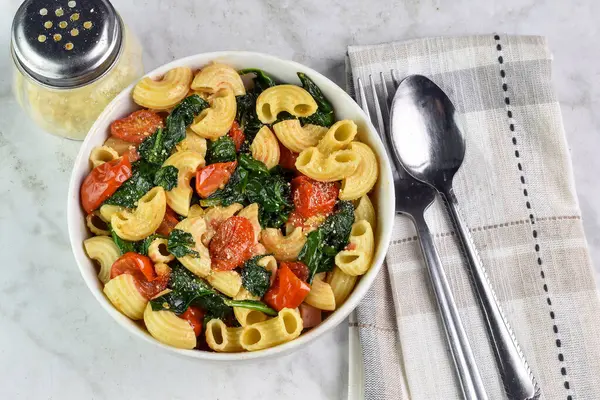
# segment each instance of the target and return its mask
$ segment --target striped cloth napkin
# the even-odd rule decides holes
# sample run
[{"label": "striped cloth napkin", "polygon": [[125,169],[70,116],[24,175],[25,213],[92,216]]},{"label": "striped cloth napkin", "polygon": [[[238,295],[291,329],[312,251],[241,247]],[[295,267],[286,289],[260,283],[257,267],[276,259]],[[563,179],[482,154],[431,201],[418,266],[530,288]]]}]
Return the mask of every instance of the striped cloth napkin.
[{"label": "striped cloth napkin", "polygon": [[[366,83],[370,74],[378,78],[381,71],[385,72],[391,85],[390,69],[398,70],[400,78],[412,74],[423,74],[435,81],[449,96],[461,114],[467,140],[466,159],[455,180],[456,194],[499,299],[541,388],[541,399],[600,399],[600,305],[582,225],[559,103],[553,88],[551,76],[552,57],[544,38],[532,36],[493,35],[426,39],[370,46],[353,46],[348,49],[349,92],[359,76]],[[406,217],[397,215],[386,265],[351,320],[351,330],[358,331],[364,359],[364,398],[369,399],[458,399],[461,395],[414,228]],[[426,215],[457,303],[490,399],[505,399],[481,313],[468,277],[456,235],[439,198]]]}]

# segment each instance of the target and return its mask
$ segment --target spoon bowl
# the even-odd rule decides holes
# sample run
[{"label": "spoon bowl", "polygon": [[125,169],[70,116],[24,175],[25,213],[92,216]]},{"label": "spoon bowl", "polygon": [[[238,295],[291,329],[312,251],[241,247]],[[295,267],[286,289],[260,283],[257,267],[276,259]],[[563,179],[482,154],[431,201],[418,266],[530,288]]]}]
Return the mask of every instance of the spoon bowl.
[{"label": "spoon bowl", "polygon": [[401,128],[396,130],[391,137],[394,151],[401,162],[405,170],[415,178],[437,188],[447,188],[451,186],[453,176],[460,167],[464,159],[465,153],[465,142],[455,108],[448,96],[432,80],[420,75],[412,75],[402,81],[393,99],[391,116],[391,124]]}]

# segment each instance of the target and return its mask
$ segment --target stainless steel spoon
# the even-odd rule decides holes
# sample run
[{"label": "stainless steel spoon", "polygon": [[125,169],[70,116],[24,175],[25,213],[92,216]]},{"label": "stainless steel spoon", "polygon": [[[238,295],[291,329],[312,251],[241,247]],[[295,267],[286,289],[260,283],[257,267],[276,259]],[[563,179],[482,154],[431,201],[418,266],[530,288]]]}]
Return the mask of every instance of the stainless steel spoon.
[{"label": "stainless steel spoon", "polygon": [[476,290],[478,298],[486,319],[488,331],[495,353],[498,366],[508,398],[518,400],[533,399],[539,396],[539,389],[521,350],[496,298],[469,230],[461,215],[458,202],[453,190],[453,178],[463,162],[466,146],[455,108],[445,93],[434,83],[424,76],[414,75],[406,78],[402,81],[393,100],[391,118],[392,127],[398,127],[391,134],[392,146],[405,170],[415,178],[434,187],[445,200],[467,255],[469,268]]}]

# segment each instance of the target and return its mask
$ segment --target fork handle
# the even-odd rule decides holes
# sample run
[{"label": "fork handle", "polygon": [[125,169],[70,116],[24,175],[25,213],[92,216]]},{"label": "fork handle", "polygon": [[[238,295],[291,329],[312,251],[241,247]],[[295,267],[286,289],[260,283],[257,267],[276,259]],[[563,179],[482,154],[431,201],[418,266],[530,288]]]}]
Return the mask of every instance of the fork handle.
[{"label": "fork handle", "polygon": [[496,357],[497,363],[506,393],[510,400],[528,400],[537,398],[539,394],[538,386],[522,353],[511,328],[503,312],[494,292],[469,230],[461,214],[457,199],[450,185],[441,195],[445,199],[454,223],[467,256],[469,268],[480,304],[483,310],[488,331]]},{"label": "fork handle", "polygon": [[433,289],[434,294],[439,308],[442,321],[463,393],[463,397],[468,400],[488,400],[487,396],[466,334],[458,310],[430,232],[422,213],[410,215],[415,225]]}]

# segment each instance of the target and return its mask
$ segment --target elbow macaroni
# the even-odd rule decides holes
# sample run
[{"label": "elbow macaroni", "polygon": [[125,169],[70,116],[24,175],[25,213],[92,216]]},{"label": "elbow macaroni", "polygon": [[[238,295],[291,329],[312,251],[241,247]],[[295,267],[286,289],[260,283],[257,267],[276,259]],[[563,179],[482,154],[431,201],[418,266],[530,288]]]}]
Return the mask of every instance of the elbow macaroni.
[{"label": "elbow macaroni", "polygon": [[280,154],[279,144],[273,132],[267,126],[263,126],[258,132],[253,141],[250,147],[251,153],[253,158],[264,163],[269,170],[279,164]]},{"label": "elbow macaroni", "polygon": [[296,260],[302,248],[306,242],[306,238],[304,235],[301,227],[297,227],[288,236],[283,236],[282,232],[278,229],[272,228],[268,228],[262,231],[261,236],[261,241],[269,253],[272,253],[277,260],[282,261],[292,261]]},{"label": "elbow macaroni", "polygon": [[104,145],[102,146],[97,146],[92,149],[89,159],[90,163],[92,169],[100,165],[114,160],[119,158],[119,153],[109,146]]},{"label": "elbow macaroni", "polygon": [[126,274],[121,274],[110,280],[105,284],[103,292],[117,310],[128,317],[134,320],[139,320],[143,318],[144,310],[149,300],[141,294],[137,287],[135,279],[132,275]]},{"label": "elbow macaroni", "polygon": [[133,92],[133,98],[134,102],[143,107],[159,110],[166,110],[173,107],[186,97],[192,80],[192,72],[190,68],[186,67],[178,67],[169,71],[159,80],[154,80],[148,77],[144,78],[135,85]]},{"label": "elbow macaroni", "polygon": [[110,222],[113,215],[124,210],[125,210],[125,208],[120,206],[112,205],[106,205],[106,204],[101,206],[99,210],[100,218],[105,222]]},{"label": "elbow macaroni", "polygon": [[198,252],[199,256],[195,257],[189,254],[182,257],[177,258],[183,266],[196,275],[203,278],[207,277],[211,271],[211,261],[208,249],[203,245],[202,238],[206,231],[206,221],[201,217],[188,218],[178,222],[174,229],[179,229],[191,234],[195,242],[194,250]]},{"label": "elbow macaroni", "polygon": [[349,296],[356,284],[358,277],[356,276],[349,275],[344,272],[337,266],[328,275],[327,281],[329,284],[333,293],[336,307],[341,306]]},{"label": "elbow macaroni", "polygon": [[[254,323],[261,322],[267,319],[267,315],[262,312],[242,307],[233,307],[235,317],[239,323],[242,327],[254,324]],[[249,291],[242,287],[233,299],[238,300],[259,300],[261,299],[257,296],[252,295]]]},{"label": "elbow macaroni", "polygon": [[163,343],[177,348],[186,349],[193,349],[196,345],[196,336],[192,327],[187,320],[178,317],[174,312],[166,310],[153,311],[150,303],[148,303],[143,312],[143,317],[145,325],[149,332],[154,338]]},{"label": "elbow macaroni", "polygon": [[351,120],[343,120],[337,122],[329,128],[327,132],[319,142],[317,147],[320,152],[324,154],[329,154],[335,151],[343,149],[353,140],[357,133],[357,125]]},{"label": "elbow macaroni", "polygon": [[315,113],[318,107],[316,102],[312,97],[309,92],[299,86],[284,84],[270,87],[263,91],[258,97],[256,103],[256,112],[261,123],[269,124],[275,122],[279,113],[285,111],[297,117],[307,117]]},{"label": "elbow macaroni", "polygon": [[338,150],[326,156],[315,147],[310,147],[301,152],[296,161],[296,168],[302,173],[313,179],[324,182],[331,182],[341,180],[353,174],[356,170],[360,161],[359,156],[355,151],[347,150]]},{"label": "elbow macaroni", "polygon": [[206,326],[206,342],[211,349],[218,352],[239,352],[243,350],[240,342],[240,338],[243,328],[227,327],[224,322],[219,319],[211,319]]},{"label": "elbow macaroni", "polygon": [[310,147],[315,147],[327,132],[327,128],[311,125],[301,126],[299,120],[292,119],[290,120],[284,120],[273,125],[273,129],[277,138],[287,149],[298,153]]},{"label": "elbow macaroni", "polygon": [[[86,215],[86,224],[89,230],[94,234],[100,236],[109,236],[110,234],[98,210]],[[105,226],[99,226],[98,224],[103,225]]]},{"label": "elbow macaroni", "polygon": [[193,192],[190,183],[192,177],[198,168],[205,165],[204,157],[199,153],[189,150],[176,152],[167,159],[163,166],[175,166],[178,170],[177,186],[166,193],[167,205],[177,213],[183,216],[188,216],[190,206],[190,202]]},{"label": "elbow macaroni", "polygon": [[377,181],[378,175],[378,166],[376,156],[370,147],[364,143],[356,142],[352,142],[349,147],[349,150],[354,152],[359,155],[359,163],[354,173],[344,179],[339,194],[339,198],[343,200],[353,200],[357,199],[371,191]]},{"label": "elbow macaroni", "polygon": [[207,144],[206,139],[199,136],[195,133],[188,127],[186,130],[186,135],[184,139],[176,145],[177,152],[187,151],[187,150],[195,152],[199,154],[205,159],[207,148]]},{"label": "elbow macaroni", "polygon": [[121,254],[119,249],[111,238],[106,236],[97,236],[86,239],[83,243],[86,253],[88,257],[98,262],[100,266],[98,276],[101,282],[105,284],[110,280],[110,274],[113,263],[119,258]]},{"label": "elbow macaroni", "polygon": [[336,309],[336,303],[334,293],[329,283],[325,282],[321,279],[314,278],[311,287],[311,289],[304,301],[306,303],[318,309],[328,311],[332,311]]},{"label": "elbow macaroni", "polygon": [[212,140],[215,140],[229,132],[235,119],[237,108],[236,99],[231,89],[228,88],[220,90],[213,95],[210,100],[210,108],[204,109],[194,120],[190,128],[194,132],[201,137]]},{"label": "elbow macaroni", "polygon": [[294,339],[299,336],[303,328],[303,321],[297,309],[285,308],[278,312],[278,316],[267,320],[243,327],[240,339],[242,348],[249,351],[259,350],[271,347]]},{"label": "elbow macaroni", "polygon": [[152,189],[138,200],[138,207],[132,212],[125,210],[112,215],[111,220],[111,225],[116,234],[121,238],[126,240],[135,241],[141,240],[154,233],[161,223],[165,214],[167,202],[165,192],[163,188],[159,186]]},{"label": "elbow macaroni", "polygon": [[227,65],[219,63],[212,63],[203,68],[197,73],[192,82],[191,87],[192,90],[200,92],[214,93],[221,89],[227,88],[233,91],[234,95],[237,96],[243,95],[246,93],[244,85],[241,77],[235,69]]},{"label": "elbow macaroni", "polygon": [[206,278],[207,282],[220,292],[230,297],[235,296],[239,291],[242,285],[242,281],[241,277],[239,273],[235,271],[216,271],[212,270]]},{"label": "elbow macaroni", "polygon": [[363,195],[358,202],[358,204],[355,209],[354,216],[355,214],[355,221],[366,220],[371,226],[373,231],[377,230],[376,229],[376,215],[375,210],[371,201],[368,195]]},{"label": "elbow macaroni", "polygon": [[335,258],[335,264],[345,273],[352,276],[364,275],[370,267],[374,251],[374,237],[372,229],[369,223],[364,219],[353,224],[349,240],[354,249],[350,250],[343,250],[338,253]]},{"label": "elbow macaroni", "polygon": [[157,238],[152,241],[148,247],[148,257],[155,263],[167,263],[173,261],[175,257],[167,251],[168,240],[164,238]]}]

